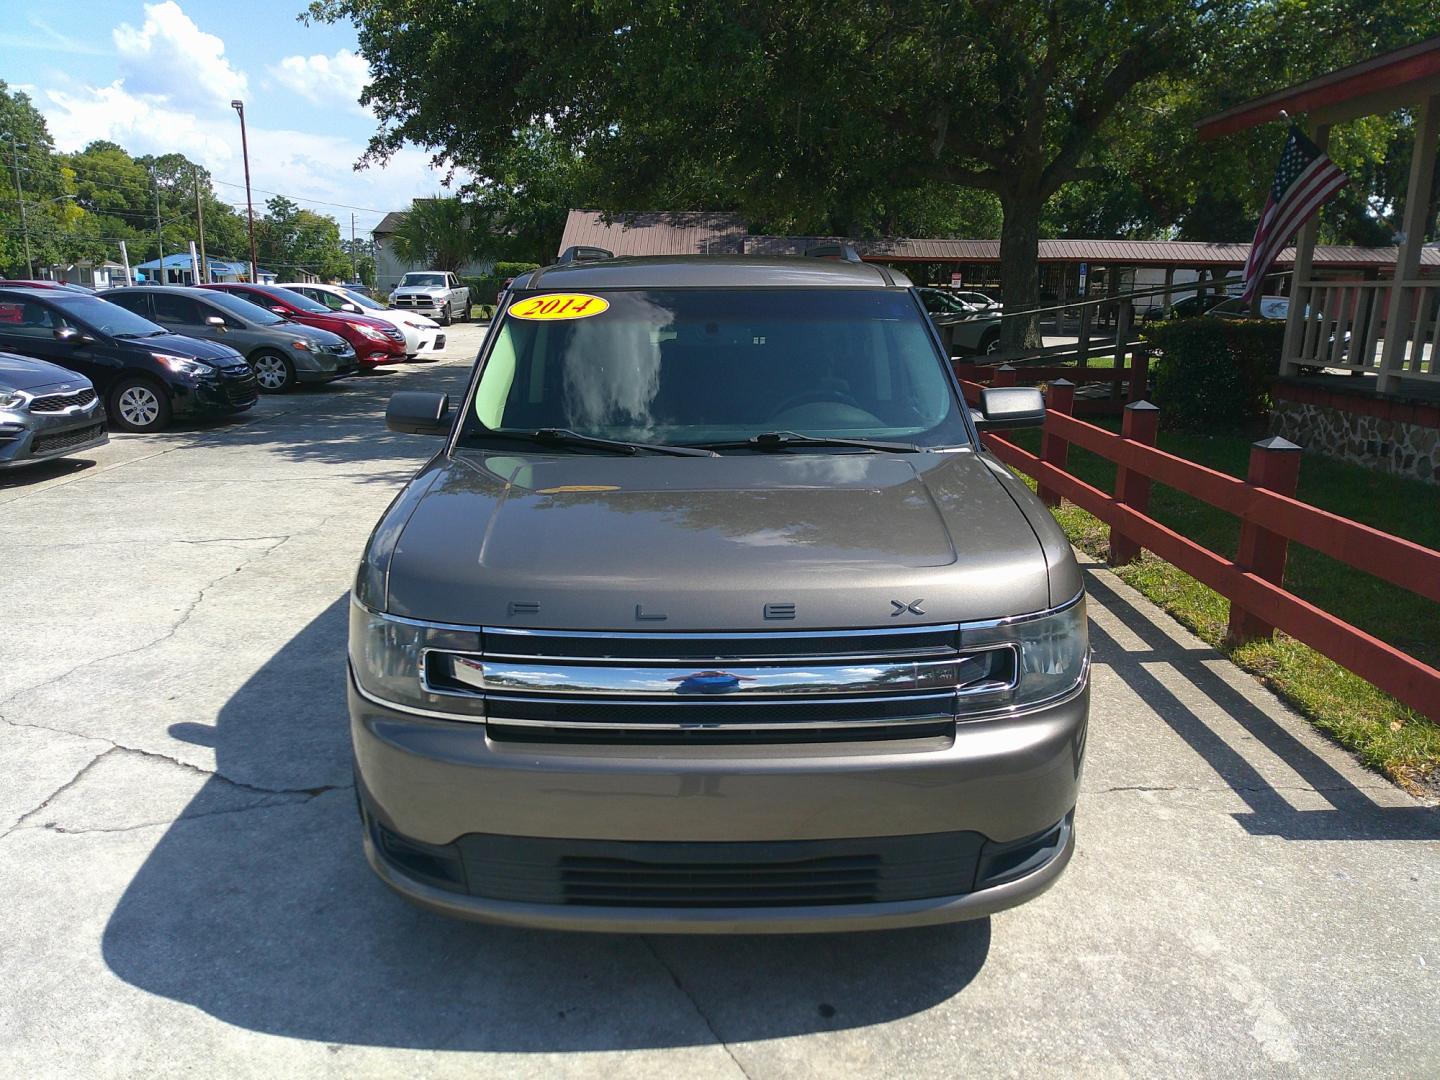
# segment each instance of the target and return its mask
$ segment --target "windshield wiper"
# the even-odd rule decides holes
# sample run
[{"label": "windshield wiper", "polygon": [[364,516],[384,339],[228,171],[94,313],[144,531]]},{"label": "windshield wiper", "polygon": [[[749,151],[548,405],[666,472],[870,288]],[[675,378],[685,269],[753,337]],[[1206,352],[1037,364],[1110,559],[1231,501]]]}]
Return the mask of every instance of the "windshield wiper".
[{"label": "windshield wiper", "polygon": [[129,332],[113,334],[112,336],[119,339],[135,339],[152,337],[165,335],[170,332],[163,330],[148,332]]},{"label": "windshield wiper", "polygon": [[508,439],[520,439],[553,445],[586,446],[628,454],[645,451],[676,456],[696,456],[715,457],[720,456],[712,450],[688,446],[609,439],[580,433],[569,429],[553,428],[544,428],[524,433],[486,431],[484,437],[491,436]]},{"label": "windshield wiper", "polygon": [[902,453],[921,453],[925,449],[914,443],[806,435],[791,431],[774,431],[759,434],[742,441],[702,444],[710,449],[732,449],[753,448],[767,450],[800,446],[823,447],[851,447],[879,452]]}]

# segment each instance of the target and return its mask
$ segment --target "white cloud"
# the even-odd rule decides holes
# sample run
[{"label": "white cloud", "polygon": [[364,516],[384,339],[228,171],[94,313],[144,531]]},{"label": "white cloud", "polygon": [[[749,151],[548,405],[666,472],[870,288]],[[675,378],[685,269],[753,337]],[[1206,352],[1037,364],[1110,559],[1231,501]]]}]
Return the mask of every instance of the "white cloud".
[{"label": "white cloud", "polygon": [[234,68],[225,56],[225,46],[221,37],[202,31],[174,0],[164,0],[160,3],[145,5],[145,22],[139,29],[124,22],[114,29],[112,37],[122,63],[126,87],[130,92],[162,98],[181,93],[227,105],[231,99],[244,96],[248,83],[244,73]]},{"label": "white cloud", "polygon": [[279,64],[269,68],[270,75],[279,83],[317,105],[345,104],[360,110],[358,98],[368,80],[368,66],[362,57],[347,49],[341,49],[332,55],[316,54],[309,56],[294,55],[283,58]]},{"label": "white cloud", "polygon": [[[33,93],[60,151],[74,151],[97,139],[111,140],[135,155],[179,152],[209,169],[221,199],[243,207],[244,196],[239,123],[228,102],[247,91],[247,77],[226,59],[224,40],[199,29],[174,0],[146,5],[143,26],[120,25],[112,35],[121,60],[121,77],[98,88],[72,78]],[[319,132],[265,124],[276,115],[260,95],[247,105],[250,166],[257,210],[262,211],[269,192],[283,192],[304,207],[334,216],[348,235],[351,205],[374,209],[358,213],[358,230],[366,233],[387,210],[408,208],[411,200],[441,191],[443,172],[430,166],[429,153],[409,146],[396,153],[384,167],[355,172],[354,165],[365,151],[363,121],[348,122],[355,135],[338,134],[333,123]],[[271,68],[262,82],[276,81],[312,102],[354,104],[366,75],[364,60],[344,48],[332,55],[290,56]],[[308,107],[279,114],[282,123]]]}]

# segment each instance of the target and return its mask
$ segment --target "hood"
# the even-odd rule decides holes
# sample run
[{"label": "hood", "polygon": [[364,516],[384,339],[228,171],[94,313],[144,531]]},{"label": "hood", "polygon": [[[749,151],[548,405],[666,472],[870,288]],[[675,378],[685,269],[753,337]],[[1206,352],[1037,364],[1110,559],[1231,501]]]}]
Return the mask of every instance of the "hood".
[{"label": "hood", "polygon": [[[973,452],[905,456],[843,453],[731,455],[713,459],[587,455],[551,456],[464,452],[437,460],[391,558],[386,607],[395,614],[442,622],[572,629],[655,630],[772,629],[895,626],[899,618],[929,624],[1000,617],[1044,609],[1049,597],[1046,561],[1035,533],[1009,494]],[[783,621],[764,617],[771,604],[795,604],[794,617]],[[516,604],[539,605],[539,614],[511,615]],[[921,614],[893,613],[916,601]]]},{"label": "hood", "polygon": [[265,328],[270,330],[282,333],[294,338],[305,339],[318,346],[330,346],[347,344],[344,338],[337,334],[325,329],[292,322],[288,327],[274,326]]},{"label": "hood", "polygon": [[27,390],[67,383],[77,390],[91,385],[88,379],[65,368],[43,361],[7,353],[0,353],[0,390]]},{"label": "hood", "polygon": [[435,285],[433,286],[398,286],[390,295],[401,296],[445,296],[449,291],[448,287]]},{"label": "hood", "polygon": [[201,360],[219,368],[228,368],[247,365],[244,359],[230,344],[168,333],[151,337],[128,339],[117,339],[117,344],[136,347],[149,351],[164,353]]}]

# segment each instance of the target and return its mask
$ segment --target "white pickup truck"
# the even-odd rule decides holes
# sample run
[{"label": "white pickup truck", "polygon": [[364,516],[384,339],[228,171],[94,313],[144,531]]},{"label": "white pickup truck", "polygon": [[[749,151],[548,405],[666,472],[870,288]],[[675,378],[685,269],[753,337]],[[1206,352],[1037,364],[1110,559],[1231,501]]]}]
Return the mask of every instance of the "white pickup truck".
[{"label": "white pickup truck", "polygon": [[439,271],[407,272],[388,297],[390,307],[402,310],[412,310],[436,320],[444,326],[455,320],[466,321],[470,316],[471,299],[469,287],[462,284],[454,273]]}]

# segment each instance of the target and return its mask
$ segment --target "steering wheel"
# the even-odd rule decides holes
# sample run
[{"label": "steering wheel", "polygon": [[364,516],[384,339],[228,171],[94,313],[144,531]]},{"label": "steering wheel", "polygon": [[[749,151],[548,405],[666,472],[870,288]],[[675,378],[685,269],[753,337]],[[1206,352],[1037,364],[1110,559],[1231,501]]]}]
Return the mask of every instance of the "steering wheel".
[{"label": "steering wheel", "polygon": [[848,406],[862,412],[866,411],[854,397],[847,393],[834,389],[820,389],[795,395],[787,399],[772,411],[772,416],[778,415],[803,405],[821,402],[834,402]]}]

